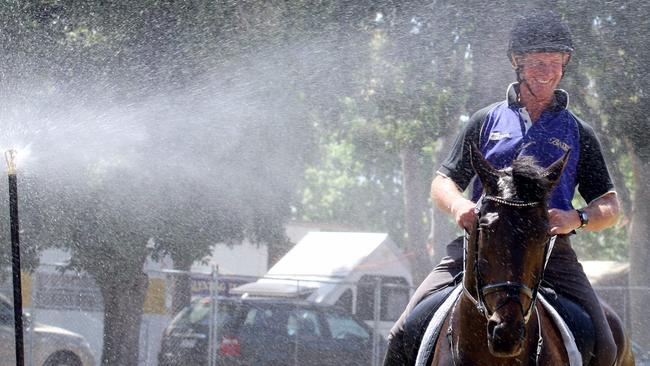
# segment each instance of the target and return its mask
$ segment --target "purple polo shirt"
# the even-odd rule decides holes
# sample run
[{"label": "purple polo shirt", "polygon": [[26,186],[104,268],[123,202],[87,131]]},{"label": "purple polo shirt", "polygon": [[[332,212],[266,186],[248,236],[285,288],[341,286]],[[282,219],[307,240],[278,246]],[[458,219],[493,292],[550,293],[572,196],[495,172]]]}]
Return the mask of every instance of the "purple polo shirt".
[{"label": "purple polo shirt", "polygon": [[[572,202],[576,186],[587,203],[613,190],[613,186],[597,139],[591,128],[580,120],[567,109],[568,95],[564,90],[556,90],[553,104],[545,111],[535,123],[531,123],[525,110],[517,101],[517,84],[511,84],[508,90],[506,100],[487,107],[476,113],[458,137],[449,156],[437,172],[449,177],[463,190],[467,187],[474,175],[470,161],[468,144],[473,141],[479,146],[486,159],[494,166],[499,169],[509,166],[518,155],[534,156],[540,166],[547,167],[570,149],[570,157],[559,181],[549,198],[548,207],[569,210],[573,208]],[[471,198],[476,202],[482,191],[480,181],[475,178]]]}]

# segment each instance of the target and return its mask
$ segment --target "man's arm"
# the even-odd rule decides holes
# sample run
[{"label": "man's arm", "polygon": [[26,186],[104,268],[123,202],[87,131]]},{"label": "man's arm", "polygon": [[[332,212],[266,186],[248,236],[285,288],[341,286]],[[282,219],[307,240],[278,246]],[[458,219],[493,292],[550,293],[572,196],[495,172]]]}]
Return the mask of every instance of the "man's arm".
[{"label": "man's arm", "polygon": [[[618,221],[619,213],[619,203],[615,192],[608,192],[608,193],[592,201],[583,209],[587,214],[589,218],[588,224],[581,229],[596,232],[611,227]],[[576,210],[567,211],[556,209],[549,209],[549,217],[551,230],[551,234],[567,234],[581,226],[581,220]]]},{"label": "man's arm", "polygon": [[432,180],[431,191],[431,197],[433,202],[442,210],[452,215],[457,225],[461,227],[469,230],[476,219],[475,208],[475,203],[465,198],[456,183],[449,178],[442,175],[438,175]]},{"label": "man's arm", "polygon": [[480,146],[480,130],[490,111],[500,103],[495,103],[480,110],[472,115],[467,124],[457,136],[447,158],[441,165],[431,184],[431,199],[441,209],[454,217],[454,221],[462,228],[470,229],[476,217],[474,211],[475,203],[465,198],[462,193],[470,183],[475,173],[472,168],[470,150],[471,142]]}]

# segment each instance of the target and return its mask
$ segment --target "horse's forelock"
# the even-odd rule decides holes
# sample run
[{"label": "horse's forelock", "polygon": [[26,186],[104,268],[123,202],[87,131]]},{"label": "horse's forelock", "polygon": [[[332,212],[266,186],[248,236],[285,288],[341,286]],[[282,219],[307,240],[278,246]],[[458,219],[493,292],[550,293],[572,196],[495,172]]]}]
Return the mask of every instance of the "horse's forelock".
[{"label": "horse's forelock", "polygon": [[538,165],[537,161],[532,157],[528,156],[520,156],[515,159],[510,167],[501,171],[506,173],[499,181],[499,189],[501,194],[505,197],[514,198],[525,201],[544,201],[548,193],[550,185],[548,180],[544,175],[545,169]]}]

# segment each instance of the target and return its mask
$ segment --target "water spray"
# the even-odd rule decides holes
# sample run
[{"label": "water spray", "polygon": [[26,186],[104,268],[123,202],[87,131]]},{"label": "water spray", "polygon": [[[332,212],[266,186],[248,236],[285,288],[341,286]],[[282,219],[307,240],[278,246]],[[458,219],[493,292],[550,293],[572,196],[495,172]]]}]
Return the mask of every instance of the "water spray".
[{"label": "water spray", "polygon": [[22,294],[20,260],[19,226],[18,209],[17,187],[16,164],[16,159],[17,151],[13,149],[5,151],[5,156],[8,168],[10,228],[11,233],[12,255],[13,294],[15,329],[15,344],[16,366],[24,366],[23,318],[22,313],[23,309],[22,304]]}]

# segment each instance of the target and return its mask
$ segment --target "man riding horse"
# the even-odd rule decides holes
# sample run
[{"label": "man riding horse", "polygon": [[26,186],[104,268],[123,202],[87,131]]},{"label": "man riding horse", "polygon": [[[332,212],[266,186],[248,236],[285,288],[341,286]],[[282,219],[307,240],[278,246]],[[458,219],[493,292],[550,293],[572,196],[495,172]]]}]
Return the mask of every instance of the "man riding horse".
[{"label": "man riding horse", "polygon": [[[438,207],[453,216],[457,225],[469,231],[476,223],[475,207],[482,191],[480,180],[474,179],[471,199],[466,199],[463,194],[475,175],[471,162],[470,146],[475,145],[490,164],[498,169],[507,168],[518,155],[532,156],[542,166],[548,166],[568,151],[568,159],[561,177],[548,199],[550,234],[558,235],[544,274],[544,280],[559,294],[580,305],[592,320],[596,336],[591,365],[612,366],[615,362],[617,348],[604,311],[571,246],[570,236],[577,231],[599,231],[616,224],[619,213],[619,204],[598,140],[592,128],[568,110],[568,93],[557,88],[574,51],[570,28],[553,12],[541,12],[517,21],[512,31],[508,49],[508,57],[515,71],[517,80],[507,88],[506,100],[486,107],[475,113],[458,136],[448,157],[441,165],[432,183],[431,197]],[[406,309],[391,331],[389,338],[389,348],[384,365],[405,365],[402,353],[405,345],[404,322],[417,304],[439,289],[447,287],[463,269],[463,238],[459,237],[447,245],[447,255],[433,270],[415,292]],[[588,205],[577,209],[571,205],[576,187]]]}]

